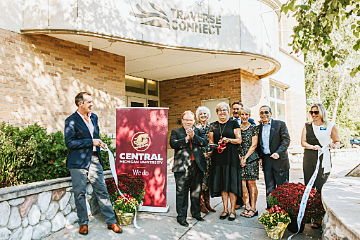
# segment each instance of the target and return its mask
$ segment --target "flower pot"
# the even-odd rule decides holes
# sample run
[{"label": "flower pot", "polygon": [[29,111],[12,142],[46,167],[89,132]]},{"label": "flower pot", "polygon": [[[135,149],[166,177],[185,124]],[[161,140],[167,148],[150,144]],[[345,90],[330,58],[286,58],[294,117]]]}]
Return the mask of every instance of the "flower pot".
[{"label": "flower pot", "polygon": [[287,226],[288,226],[288,223],[284,224],[283,222],[279,222],[277,226],[269,228],[265,228],[267,233],[268,237],[272,239],[280,239],[282,238]]},{"label": "flower pot", "polygon": [[[290,216],[291,220],[292,221],[288,224],[287,228],[290,232],[295,233],[298,231],[297,220],[297,216]],[[302,222],[300,228],[299,233],[302,233],[304,230],[305,224],[306,223]]]},{"label": "flower pot", "polygon": [[122,226],[125,226],[130,225],[134,217],[134,213],[123,213],[119,210],[115,209],[115,212],[118,223]]}]

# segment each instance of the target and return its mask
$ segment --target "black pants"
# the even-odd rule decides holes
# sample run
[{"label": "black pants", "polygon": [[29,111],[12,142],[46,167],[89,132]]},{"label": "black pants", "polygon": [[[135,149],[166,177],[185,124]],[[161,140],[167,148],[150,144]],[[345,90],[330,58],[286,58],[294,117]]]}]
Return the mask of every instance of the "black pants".
[{"label": "black pants", "polygon": [[[306,186],[310,180],[310,179],[315,171],[317,162],[318,152],[316,151],[305,151],[303,162],[303,163],[304,182]],[[322,162],[323,156],[321,156],[320,159],[320,165],[319,169],[318,174],[314,183],[313,188],[316,188],[319,193],[321,194],[323,185],[324,185],[328,178],[330,174],[331,173],[328,173],[324,174],[324,168],[322,168]]]},{"label": "black pants", "polygon": [[185,221],[187,216],[188,202],[188,196],[190,190],[191,209],[191,213],[193,217],[201,217],[200,210],[201,210],[200,205],[201,185],[203,177],[203,172],[199,168],[196,163],[197,162],[192,161],[189,167],[186,172],[176,172],[174,173],[176,185],[176,201],[177,221]]},{"label": "black pants", "polygon": [[270,154],[265,154],[263,157],[263,166],[266,189],[266,196],[270,196],[268,195],[278,186],[289,182],[289,170],[282,172],[277,172],[274,168],[274,167],[272,163],[272,158],[270,158]]}]

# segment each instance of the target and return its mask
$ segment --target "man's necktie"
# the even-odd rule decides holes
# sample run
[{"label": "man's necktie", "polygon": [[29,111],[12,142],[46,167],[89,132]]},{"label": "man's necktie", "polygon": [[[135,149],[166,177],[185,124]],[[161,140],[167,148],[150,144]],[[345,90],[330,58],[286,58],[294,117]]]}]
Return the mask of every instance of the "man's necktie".
[{"label": "man's necktie", "polygon": [[193,161],[194,161],[194,157],[192,149],[192,142],[190,138],[189,143],[190,141],[191,155],[190,160]]}]

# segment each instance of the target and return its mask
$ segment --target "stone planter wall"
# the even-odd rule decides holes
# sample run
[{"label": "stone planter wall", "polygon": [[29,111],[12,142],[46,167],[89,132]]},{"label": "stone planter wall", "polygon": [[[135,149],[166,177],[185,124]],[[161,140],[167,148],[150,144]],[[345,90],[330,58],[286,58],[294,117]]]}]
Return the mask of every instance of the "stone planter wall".
[{"label": "stone planter wall", "polygon": [[[357,159],[360,154],[360,148],[353,148],[351,149],[341,149],[331,150],[331,160],[332,162],[339,161],[345,161],[349,159]],[[294,152],[290,150],[289,153],[289,157],[291,162],[302,162],[303,160],[303,150]]]},{"label": "stone planter wall", "polygon": [[[75,223],[78,221],[72,188],[71,177],[62,178],[33,183],[17,186],[0,189],[0,239],[40,239],[47,236],[52,232],[55,232]],[[92,186],[88,182],[86,194],[88,214],[93,215],[100,211],[96,198],[93,192]],[[104,171],[105,178],[111,177],[110,171]]]}]

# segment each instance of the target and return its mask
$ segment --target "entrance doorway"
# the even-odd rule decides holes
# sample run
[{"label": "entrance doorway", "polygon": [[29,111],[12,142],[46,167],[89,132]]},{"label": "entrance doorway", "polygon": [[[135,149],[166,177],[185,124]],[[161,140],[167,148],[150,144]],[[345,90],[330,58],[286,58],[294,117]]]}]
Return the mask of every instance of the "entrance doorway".
[{"label": "entrance doorway", "polygon": [[128,97],[127,106],[128,107],[146,107],[146,98],[132,97]]}]

